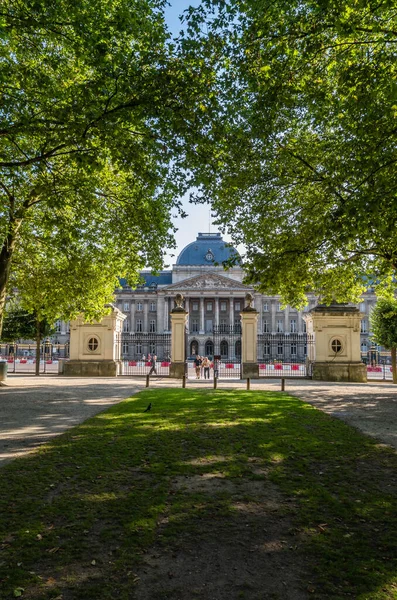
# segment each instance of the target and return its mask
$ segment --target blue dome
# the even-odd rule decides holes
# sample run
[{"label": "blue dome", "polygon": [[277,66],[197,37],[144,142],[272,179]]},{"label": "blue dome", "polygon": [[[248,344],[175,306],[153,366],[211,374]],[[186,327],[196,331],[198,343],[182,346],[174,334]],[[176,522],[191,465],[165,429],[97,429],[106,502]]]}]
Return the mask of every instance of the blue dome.
[{"label": "blue dome", "polygon": [[220,233],[199,233],[196,240],[185,247],[180,253],[175,265],[205,265],[210,266],[216,263],[220,264],[234,256],[239,256],[236,250],[224,241]]}]

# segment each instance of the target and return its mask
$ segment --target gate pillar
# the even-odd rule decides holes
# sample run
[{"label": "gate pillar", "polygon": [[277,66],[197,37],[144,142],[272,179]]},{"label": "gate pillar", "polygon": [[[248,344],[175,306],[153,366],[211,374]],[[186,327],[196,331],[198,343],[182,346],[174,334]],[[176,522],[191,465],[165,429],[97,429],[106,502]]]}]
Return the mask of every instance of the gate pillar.
[{"label": "gate pillar", "polygon": [[182,307],[183,297],[181,294],[177,294],[175,298],[176,304],[177,306],[171,310],[171,354],[170,377],[182,379],[185,374],[186,356],[186,337],[185,332],[188,312]]},{"label": "gate pillar", "polygon": [[314,345],[308,355],[308,359],[313,365],[313,379],[327,381],[367,382],[367,376],[366,365],[361,362],[360,331],[362,315],[358,309],[352,306],[336,303],[329,306],[317,305],[305,318],[308,334],[314,334]]},{"label": "gate pillar", "polygon": [[245,299],[246,299],[246,305],[240,314],[242,327],[242,378],[259,378],[259,368],[257,360],[257,325],[259,313],[252,305],[253,301],[253,295],[247,292]]},{"label": "gate pillar", "polygon": [[69,376],[117,376],[121,370],[121,360],[120,335],[122,331],[123,322],[126,317],[122,312],[112,305],[107,305],[111,310],[110,314],[106,315],[100,322],[86,323],[82,314],[70,323],[70,360],[65,362],[63,374]]}]

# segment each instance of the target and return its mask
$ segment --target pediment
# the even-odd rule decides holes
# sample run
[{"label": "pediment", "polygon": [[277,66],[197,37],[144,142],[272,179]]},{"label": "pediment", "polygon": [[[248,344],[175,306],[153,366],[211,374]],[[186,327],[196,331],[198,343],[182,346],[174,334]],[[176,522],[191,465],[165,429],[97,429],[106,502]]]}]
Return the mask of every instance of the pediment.
[{"label": "pediment", "polygon": [[253,289],[233,279],[213,273],[206,273],[189,278],[162,288],[163,291],[167,290],[175,292],[209,290],[226,290],[249,291]]}]

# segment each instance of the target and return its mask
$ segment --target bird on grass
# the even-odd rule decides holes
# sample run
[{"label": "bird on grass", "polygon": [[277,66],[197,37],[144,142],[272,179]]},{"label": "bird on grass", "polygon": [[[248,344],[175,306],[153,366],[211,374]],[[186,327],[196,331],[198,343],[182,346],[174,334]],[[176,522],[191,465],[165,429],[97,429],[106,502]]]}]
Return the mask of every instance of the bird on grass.
[{"label": "bird on grass", "polygon": [[152,403],[149,403],[148,407],[142,412],[147,412],[151,410],[152,406]]}]

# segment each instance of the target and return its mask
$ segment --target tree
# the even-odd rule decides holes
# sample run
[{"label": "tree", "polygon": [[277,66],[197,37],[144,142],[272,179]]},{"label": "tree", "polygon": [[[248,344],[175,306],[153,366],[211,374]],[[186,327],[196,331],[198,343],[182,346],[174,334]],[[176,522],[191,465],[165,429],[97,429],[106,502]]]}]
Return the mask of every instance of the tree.
[{"label": "tree", "polygon": [[81,239],[91,251],[97,244],[96,230],[101,229],[103,267],[112,277],[128,275],[133,277],[144,264],[160,269],[165,248],[174,245],[169,211],[180,209],[179,197],[187,185],[186,174],[183,170],[180,133],[189,121],[191,102],[202,94],[206,86],[206,69],[188,70],[177,56],[167,34],[162,11],[166,0],[39,0],[4,0],[0,10],[2,34],[0,69],[1,91],[0,136],[0,328],[13,261],[30,236],[50,239],[52,230],[62,226],[63,232],[50,241],[60,241],[65,249],[74,239]]},{"label": "tree", "polygon": [[[218,80],[213,90],[224,102],[218,115],[207,111],[206,134],[190,156],[195,173],[196,201],[211,200],[218,224],[230,231],[234,242],[246,245],[245,266],[248,272],[247,282],[256,284],[261,292],[282,294],[285,301],[295,305],[304,305],[308,288],[323,296],[324,300],[358,300],[368,281],[391,282],[397,268],[397,129],[396,62],[397,16],[394,2],[314,0],[276,0],[272,2],[242,2],[230,0],[225,2],[205,2],[206,9],[191,12],[189,36],[217,58]],[[212,15],[209,34],[203,34],[202,25]]]},{"label": "tree", "polygon": [[393,383],[397,383],[396,353],[397,345],[397,300],[392,297],[380,297],[370,315],[370,323],[374,341],[378,344],[383,346],[391,351]]},{"label": "tree", "polygon": [[40,374],[40,365],[41,343],[42,339],[52,334],[54,330],[46,320],[42,320],[34,313],[28,312],[17,302],[8,303],[5,315],[2,334],[1,338],[3,342],[15,342],[18,340],[34,339],[36,342],[36,375]]}]

